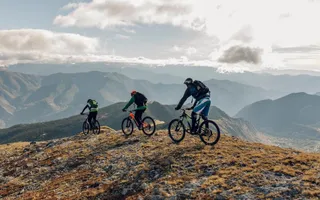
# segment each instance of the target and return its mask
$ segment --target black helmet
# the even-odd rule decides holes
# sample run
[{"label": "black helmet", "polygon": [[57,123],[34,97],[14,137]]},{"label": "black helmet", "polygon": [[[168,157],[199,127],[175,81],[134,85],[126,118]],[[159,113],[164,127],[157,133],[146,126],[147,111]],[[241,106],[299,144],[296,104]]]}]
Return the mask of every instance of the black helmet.
[{"label": "black helmet", "polygon": [[189,84],[193,83],[193,82],[192,78],[187,78],[184,82],[184,84],[188,85]]},{"label": "black helmet", "polygon": [[87,102],[88,103],[92,101],[91,99],[88,99]]}]

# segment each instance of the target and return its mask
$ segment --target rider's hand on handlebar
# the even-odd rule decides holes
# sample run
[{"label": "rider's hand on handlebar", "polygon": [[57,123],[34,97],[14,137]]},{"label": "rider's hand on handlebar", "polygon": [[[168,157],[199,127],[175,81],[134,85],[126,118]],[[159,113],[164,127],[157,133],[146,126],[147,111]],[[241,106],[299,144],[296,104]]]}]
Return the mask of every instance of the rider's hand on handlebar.
[{"label": "rider's hand on handlebar", "polygon": [[179,108],[177,107],[175,107],[175,110],[179,110]]},{"label": "rider's hand on handlebar", "polygon": [[80,114],[81,115],[83,115],[82,111]]},{"label": "rider's hand on handlebar", "polygon": [[126,109],[122,109],[123,112],[126,112]]},{"label": "rider's hand on handlebar", "polygon": [[193,110],[192,106],[191,108],[186,108],[186,110]]}]

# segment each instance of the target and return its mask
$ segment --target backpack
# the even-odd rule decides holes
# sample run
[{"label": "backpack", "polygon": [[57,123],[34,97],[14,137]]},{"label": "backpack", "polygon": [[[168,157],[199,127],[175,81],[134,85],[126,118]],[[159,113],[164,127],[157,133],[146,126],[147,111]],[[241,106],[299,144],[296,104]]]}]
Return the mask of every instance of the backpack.
[{"label": "backpack", "polygon": [[135,103],[139,106],[141,106],[147,103],[148,99],[145,97],[146,96],[140,93],[138,91],[135,96],[136,98],[136,102]]},{"label": "backpack", "polygon": [[98,102],[95,100],[91,100],[93,101],[89,102],[91,108],[97,108],[98,106]]},{"label": "backpack", "polygon": [[196,88],[198,91],[198,96],[201,95],[206,94],[211,91],[209,89],[204,83],[200,82],[202,81],[194,80],[194,82],[193,82],[196,87]]}]

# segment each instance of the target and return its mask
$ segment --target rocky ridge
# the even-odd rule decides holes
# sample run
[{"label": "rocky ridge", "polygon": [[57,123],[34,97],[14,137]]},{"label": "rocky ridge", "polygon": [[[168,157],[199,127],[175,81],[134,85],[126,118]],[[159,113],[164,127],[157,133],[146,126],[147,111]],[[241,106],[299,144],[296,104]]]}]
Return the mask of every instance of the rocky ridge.
[{"label": "rocky ridge", "polygon": [[141,132],[135,132],[130,137],[125,137],[122,133],[103,126],[101,134],[97,135],[87,135],[79,134],[71,137],[43,142],[21,143],[15,143],[0,145],[0,198],[7,199],[148,199],[152,200],[169,199],[307,199],[320,199],[320,154],[303,152],[255,143],[249,143],[234,137],[223,135],[218,144],[213,147],[204,145],[197,136],[188,135],[179,145],[173,144],[165,131],[158,131],[151,137],[147,137]]}]

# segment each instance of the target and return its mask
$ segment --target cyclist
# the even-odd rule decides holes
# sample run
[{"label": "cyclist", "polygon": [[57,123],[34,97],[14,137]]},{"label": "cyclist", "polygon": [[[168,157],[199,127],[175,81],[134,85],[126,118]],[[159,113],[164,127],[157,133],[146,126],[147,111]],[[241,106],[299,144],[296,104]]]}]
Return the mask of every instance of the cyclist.
[{"label": "cyclist", "polygon": [[[80,114],[83,115],[83,113],[88,107],[89,111],[88,120],[90,125],[90,129],[92,129],[94,124],[95,124],[96,119],[98,112],[98,102],[96,100],[88,99],[87,101],[87,105],[85,106],[83,110]],[[92,123],[92,118],[94,121],[93,125]]]},{"label": "cyclist", "polygon": [[179,110],[187,99],[191,96],[196,99],[192,107],[188,109],[193,109],[191,117],[192,117],[192,121],[191,134],[195,134],[197,127],[195,127],[197,114],[198,114],[202,113],[204,121],[205,120],[207,120],[211,103],[210,96],[210,91],[208,87],[204,85],[201,81],[195,80],[193,82],[192,78],[187,78],[184,82],[184,83],[187,87],[183,96],[178,104],[175,109],[175,110]]},{"label": "cyclist", "polygon": [[124,108],[122,110],[123,112],[127,111],[125,110],[134,103],[138,106],[137,107],[134,111],[135,111],[135,119],[136,119],[138,124],[138,128],[141,129],[142,119],[142,115],[145,111],[147,108],[147,101],[148,101],[146,97],[141,93],[138,92],[134,90],[131,93],[131,98]]}]

